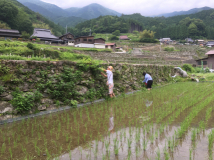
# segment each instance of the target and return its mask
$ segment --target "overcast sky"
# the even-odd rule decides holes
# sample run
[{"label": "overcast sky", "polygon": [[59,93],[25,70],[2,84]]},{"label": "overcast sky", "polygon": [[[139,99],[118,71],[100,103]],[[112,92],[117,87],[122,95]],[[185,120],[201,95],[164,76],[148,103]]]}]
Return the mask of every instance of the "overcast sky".
[{"label": "overcast sky", "polygon": [[214,8],[214,0],[42,0],[42,1],[54,4],[62,8],[79,7],[83,7],[92,3],[97,3],[104,6],[105,7],[116,11],[121,13],[128,14],[136,13],[140,13],[145,16],[158,15],[158,14],[174,12],[175,11],[186,11],[193,8],[197,8],[207,6],[213,8]]}]

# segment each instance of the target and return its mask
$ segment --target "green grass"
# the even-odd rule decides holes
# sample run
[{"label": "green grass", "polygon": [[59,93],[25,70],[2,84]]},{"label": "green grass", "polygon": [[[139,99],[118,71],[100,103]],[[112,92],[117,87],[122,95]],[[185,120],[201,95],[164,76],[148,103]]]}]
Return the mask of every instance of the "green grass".
[{"label": "green grass", "polygon": [[[36,50],[32,50],[28,48],[27,47],[28,42],[12,41],[0,41],[0,59],[5,60],[25,60],[46,61],[52,61],[65,60],[77,62],[85,62],[83,61],[87,59],[87,63],[90,59],[90,61],[96,61],[100,63],[103,63],[104,61],[97,60],[93,60],[90,56],[84,54],[84,52],[84,51],[99,52],[111,52],[111,50],[107,49],[86,48],[78,48],[67,46],[57,46],[42,44],[38,44],[34,43]],[[83,52],[83,53],[74,53],[77,51]]]},{"label": "green grass", "polygon": [[192,73],[192,75],[196,75],[193,77],[197,77],[200,81],[214,81],[214,73]]}]

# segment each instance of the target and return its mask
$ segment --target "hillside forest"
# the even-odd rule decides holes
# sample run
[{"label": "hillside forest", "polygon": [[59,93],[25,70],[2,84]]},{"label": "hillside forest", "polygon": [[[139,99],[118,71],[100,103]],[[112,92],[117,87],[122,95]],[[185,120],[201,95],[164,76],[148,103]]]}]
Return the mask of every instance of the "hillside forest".
[{"label": "hillside forest", "polygon": [[[176,16],[167,18],[163,17],[145,17],[139,14],[125,15],[120,16],[122,17],[108,16],[101,16],[98,18],[90,20],[77,24],[75,28],[69,28],[69,31],[75,34],[81,33],[84,35],[90,34],[90,28],[92,31],[92,33],[111,33],[119,29],[121,33],[125,33],[132,32],[135,30],[140,31],[145,30],[149,30],[155,32],[155,38],[157,39],[161,38],[168,37],[175,40],[184,39],[188,37],[195,39],[204,38],[210,39],[214,39],[214,9],[206,10],[195,14],[185,15]],[[131,26],[134,25],[134,27]]]},{"label": "hillside forest", "polygon": [[[166,18],[162,16],[163,17],[145,17],[138,13],[130,15],[126,15],[122,14],[120,17],[111,15],[105,16],[100,16],[97,18],[78,23],[78,19],[76,19],[76,27],[69,27],[67,31],[77,36],[84,36],[95,33],[111,33],[118,30],[122,33],[131,33],[135,31],[140,32],[144,30],[149,30],[154,32],[154,38],[158,39],[160,38],[169,37],[174,40],[184,39],[188,37],[190,38],[197,39],[201,38],[214,39],[214,9],[204,10],[200,12],[194,14],[184,15],[175,16]],[[50,29],[54,35],[59,36],[63,35],[65,32],[65,28],[49,20],[38,13],[34,12],[22,4],[15,0],[0,0],[0,28],[16,29],[21,32],[25,31],[30,34],[32,34],[34,28],[41,28]],[[61,19],[61,23],[65,20]]]},{"label": "hillside forest", "polygon": [[18,30],[22,33],[24,31],[32,35],[34,27],[35,28],[42,28],[51,29],[52,32],[57,36],[61,36],[65,32],[64,28],[58,25],[39,14],[32,11],[15,0],[1,0],[0,3],[0,28],[7,29],[14,29]]}]

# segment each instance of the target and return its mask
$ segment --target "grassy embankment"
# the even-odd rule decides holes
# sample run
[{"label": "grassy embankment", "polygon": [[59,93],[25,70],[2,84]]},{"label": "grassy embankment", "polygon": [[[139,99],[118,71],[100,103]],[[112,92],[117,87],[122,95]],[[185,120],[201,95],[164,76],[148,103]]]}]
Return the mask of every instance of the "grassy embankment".
[{"label": "grassy embankment", "polygon": [[[84,48],[77,48],[69,46],[60,46],[62,45],[56,46],[52,45],[40,44],[34,43],[32,48],[27,47],[28,43],[29,42],[11,41],[0,41],[0,59],[7,60],[29,60],[46,61],[50,61],[67,60],[76,62],[80,62],[84,60],[90,61],[94,60],[89,56],[81,53],[86,51],[99,52],[111,52],[111,50],[107,49]],[[104,61],[99,61],[100,63]]]}]

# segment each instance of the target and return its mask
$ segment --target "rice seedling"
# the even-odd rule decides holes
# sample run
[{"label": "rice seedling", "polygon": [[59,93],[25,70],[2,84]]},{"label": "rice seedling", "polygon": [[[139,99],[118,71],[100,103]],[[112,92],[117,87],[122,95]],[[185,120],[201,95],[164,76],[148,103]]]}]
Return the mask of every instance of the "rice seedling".
[{"label": "rice seedling", "polygon": [[[154,148],[154,152],[156,159],[160,159],[160,150],[156,150],[158,145],[161,141],[166,140],[167,147],[165,149],[165,160],[173,151],[176,155],[176,149],[174,149],[187,134],[196,117],[202,110],[206,111],[205,116],[199,124],[199,128],[192,130],[191,138],[192,144],[197,142],[197,135],[208,126],[212,117],[211,106],[213,100],[212,89],[209,84],[196,86],[192,84],[174,84],[170,87],[165,87],[161,89],[154,89],[150,94],[142,92],[137,93],[130,96],[120,97],[111,101],[93,105],[79,109],[75,109],[57,114],[52,114],[46,118],[40,118],[28,119],[16,125],[14,124],[9,127],[0,128],[0,133],[2,146],[1,151],[1,156],[5,157],[4,144],[10,147],[12,152],[16,149],[21,151],[19,155],[14,154],[12,158],[16,159],[33,157],[33,154],[38,156],[42,154],[41,150],[43,150],[51,155],[61,155],[65,148],[72,154],[75,147],[87,145],[87,148],[91,150],[90,143],[95,140],[95,146],[91,152],[95,156],[91,155],[88,158],[101,155],[100,159],[105,158],[110,159],[109,153],[118,156],[119,152],[124,152],[124,147],[127,148],[126,154],[128,159],[131,159],[131,148],[135,148],[133,155],[139,156],[140,150],[140,146],[145,152],[148,146]],[[111,106],[114,117],[114,130],[110,132],[107,124],[109,120],[110,110]],[[153,100],[153,104],[149,107],[145,106],[145,97],[150,100]],[[174,126],[174,122],[181,125],[172,130],[169,126]],[[29,148],[32,144],[35,149],[31,152]],[[107,155],[99,153],[105,150]],[[102,151],[100,143],[105,146]],[[83,151],[84,146],[77,149]],[[210,135],[210,145],[212,149],[211,143],[212,139]],[[11,129],[11,134],[6,135],[5,133],[10,132]],[[17,145],[23,147],[14,147]],[[173,135],[168,136],[169,133]],[[154,143],[155,141],[155,145],[150,145]],[[197,149],[193,147],[192,150]]]},{"label": "rice seedling", "polygon": [[1,155],[3,155],[5,152],[6,148],[6,144],[4,142],[2,145],[1,151]]},{"label": "rice seedling", "polygon": [[12,160],[13,154],[11,148],[9,148],[10,157]]},{"label": "rice seedling", "polygon": [[191,138],[192,141],[195,141],[197,132],[197,129],[193,129],[192,131]]},{"label": "rice seedling", "polygon": [[131,148],[132,141],[131,138],[128,138],[127,140],[128,144],[128,148]]},{"label": "rice seedling", "polygon": [[160,150],[159,148],[156,152],[156,157],[157,155],[156,160],[160,160],[161,158]]},{"label": "rice seedling", "polygon": [[147,145],[148,141],[144,139],[143,142],[143,150],[146,151],[147,147]]},{"label": "rice seedling", "polygon": [[189,149],[189,160],[192,160],[192,149]]}]

